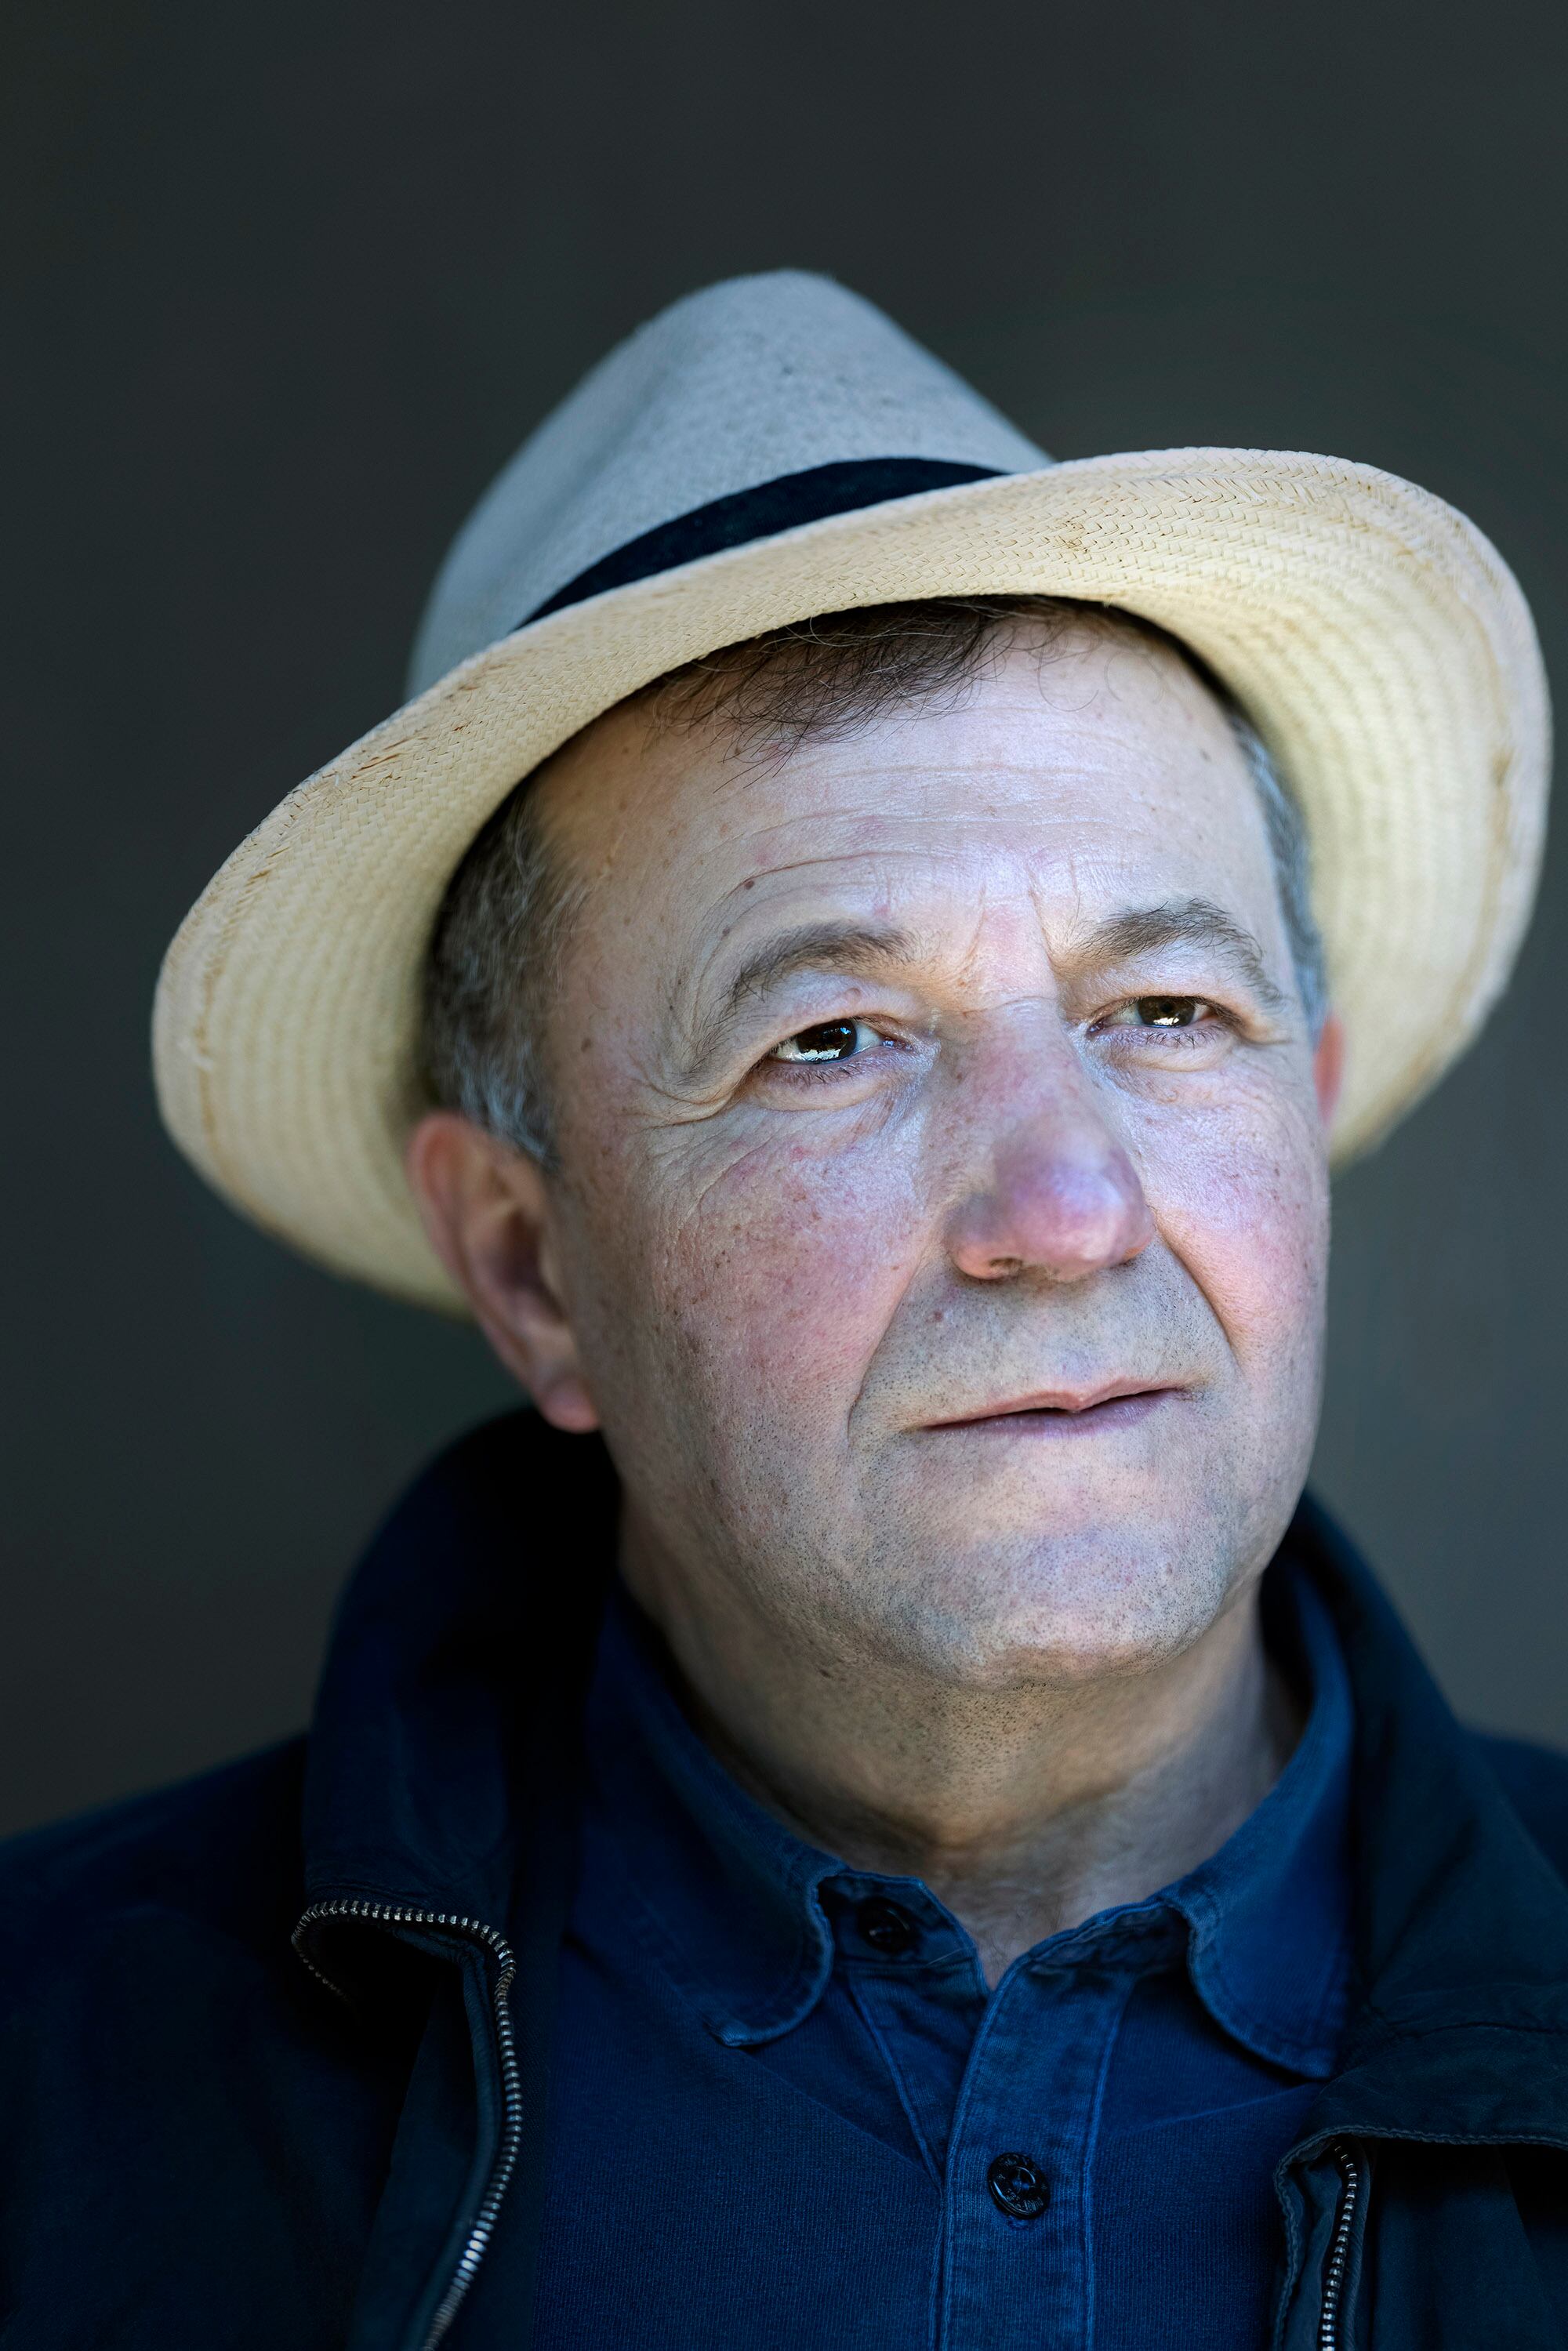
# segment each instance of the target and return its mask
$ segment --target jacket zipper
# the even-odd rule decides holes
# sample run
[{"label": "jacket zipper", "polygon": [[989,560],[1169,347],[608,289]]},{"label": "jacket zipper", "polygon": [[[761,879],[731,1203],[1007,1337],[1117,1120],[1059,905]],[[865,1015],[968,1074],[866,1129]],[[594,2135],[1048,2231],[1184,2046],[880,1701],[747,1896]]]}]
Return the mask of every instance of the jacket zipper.
[{"label": "jacket zipper", "polygon": [[502,2116],[499,2144],[484,2196],[455,2268],[432,2317],[420,2351],[434,2351],[448,2330],[484,2257],[517,2159],[522,2129],[522,2092],[508,1999],[517,1963],[510,1946],[497,1929],[477,1919],[371,1901],[343,1898],[318,1904],[306,1910],[295,1932],[295,1947],[313,1975],[340,1998],[340,1988],[315,1963],[305,1946],[305,1929],[322,1920],[352,1917],[391,1926],[408,1925],[481,1944],[496,1962],[492,1996],[502,2088]]},{"label": "jacket zipper", "polygon": [[1341,2171],[1343,2189],[1329,2250],[1318,2338],[1319,2351],[1341,2351],[1340,2315],[1352,2234],[1361,2195],[1362,2169],[1347,2141],[1334,2141],[1331,2149]]}]

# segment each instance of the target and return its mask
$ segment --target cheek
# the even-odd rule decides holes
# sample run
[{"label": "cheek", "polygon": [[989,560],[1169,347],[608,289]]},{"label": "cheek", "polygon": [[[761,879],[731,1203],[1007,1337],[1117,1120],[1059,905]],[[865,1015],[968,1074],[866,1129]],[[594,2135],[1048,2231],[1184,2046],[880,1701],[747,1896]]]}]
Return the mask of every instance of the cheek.
[{"label": "cheek", "polygon": [[714,1178],[694,1198],[667,1202],[654,1265],[649,1269],[691,1356],[699,1357],[727,1399],[727,1409],[794,1399],[792,1414],[845,1416],[904,1287],[917,1249],[918,1219],[912,1190],[896,1155],[883,1149],[822,1159],[798,1145],[776,1144],[753,1152]]},{"label": "cheek", "polygon": [[1153,1144],[1144,1155],[1151,1205],[1164,1238],[1204,1291],[1238,1357],[1260,1373],[1270,1363],[1285,1373],[1315,1357],[1320,1344],[1328,1242],[1328,1185],[1317,1128],[1292,1105],[1239,1120],[1233,1114],[1182,1137],[1180,1150]]}]

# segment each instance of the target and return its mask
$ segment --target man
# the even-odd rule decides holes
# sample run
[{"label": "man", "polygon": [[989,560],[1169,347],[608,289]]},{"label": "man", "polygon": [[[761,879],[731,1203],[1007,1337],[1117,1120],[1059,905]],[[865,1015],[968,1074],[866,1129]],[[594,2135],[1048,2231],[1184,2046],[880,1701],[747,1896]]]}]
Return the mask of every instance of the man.
[{"label": "man", "polygon": [[1568,1768],[1456,1726],[1360,1563],[1301,1495],[1321,1381],[1329,1156],[1373,1140],[1462,1049],[1504,980],[1528,907],[1544,789],[1544,690],[1519,591],[1478,533],[1418,490],[1332,460],[1205,450],[1055,467],[876,314],[822,281],[783,276],[694,297],[618,351],[530,442],[458,541],[423,631],[414,702],[270,818],[216,879],[173,947],[159,997],[159,1081],[175,1135],[230,1198],[329,1264],[476,1317],[537,1408],[469,1439],[413,1489],[349,1588],[309,1740],[15,1846],[7,1865],[6,2339],[31,2344],[696,2346],[1542,2346],[1568,2340]]}]

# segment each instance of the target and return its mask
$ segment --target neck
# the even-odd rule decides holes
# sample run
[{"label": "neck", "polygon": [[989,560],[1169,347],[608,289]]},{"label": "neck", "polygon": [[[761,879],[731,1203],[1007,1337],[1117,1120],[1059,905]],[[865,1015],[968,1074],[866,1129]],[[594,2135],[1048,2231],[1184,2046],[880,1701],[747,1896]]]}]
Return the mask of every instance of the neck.
[{"label": "neck", "polygon": [[795,1834],[855,1868],[920,1878],[968,1928],[992,1983],[1023,1950],[1109,1907],[1143,1898],[1212,1855],[1270,1790],[1295,1740],[1300,1715],[1264,1655],[1254,1584],[1183,1652],[1141,1669],[1072,1683],[980,1690],[898,1671],[864,1656],[826,1663],[818,1648],[801,1655],[778,1625],[755,1623],[744,1608],[697,1610],[655,1552],[629,1531],[622,1543],[622,1575],[663,1635],[683,1698],[700,1733],[749,1793]]}]

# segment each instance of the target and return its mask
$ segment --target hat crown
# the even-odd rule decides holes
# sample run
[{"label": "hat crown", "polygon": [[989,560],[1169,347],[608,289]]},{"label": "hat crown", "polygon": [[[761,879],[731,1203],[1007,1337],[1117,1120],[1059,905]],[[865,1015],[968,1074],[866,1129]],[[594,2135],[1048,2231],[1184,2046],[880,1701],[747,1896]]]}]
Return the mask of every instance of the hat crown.
[{"label": "hat crown", "polygon": [[618,549],[716,502],[827,466],[909,459],[995,473],[1032,472],[1051,461],[956,375],[865,300],[820,275],[786,271],[729,280],[677,301],[623,341],[543,422],[494,482],[459,533],[440,571],[417,636],[409,689],[418,693],[459,663],[517,629]]}]

